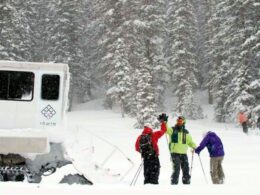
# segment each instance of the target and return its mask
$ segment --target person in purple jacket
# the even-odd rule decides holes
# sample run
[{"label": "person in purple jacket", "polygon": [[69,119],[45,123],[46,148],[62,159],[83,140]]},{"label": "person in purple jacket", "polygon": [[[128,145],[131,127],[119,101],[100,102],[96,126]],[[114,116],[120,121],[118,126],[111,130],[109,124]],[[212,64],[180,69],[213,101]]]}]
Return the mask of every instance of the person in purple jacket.
[{"label": "person in purple jacket", "polygon": [[203,134],[203,139],[200,144],[195,150],[195,154],[196,153],[199,155],[202,150],[206,147],[207,147],[209,153],[210,159],[210,171],[211,177],[213,184],[222,184],[224,183],[224,179],[225,177],[222,165],[222,162],[224,158],[224,148],[221,140],[214,132],[210,131],[207,132]]}]

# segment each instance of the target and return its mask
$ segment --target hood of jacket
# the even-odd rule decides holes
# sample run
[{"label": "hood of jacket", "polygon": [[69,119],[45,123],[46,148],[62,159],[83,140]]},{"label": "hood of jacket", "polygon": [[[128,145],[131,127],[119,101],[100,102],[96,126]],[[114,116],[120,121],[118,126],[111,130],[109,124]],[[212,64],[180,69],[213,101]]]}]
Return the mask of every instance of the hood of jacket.
[{"label": "hood of jacket", "polygon": [[142,133],[143,134],[152,134],[153,132],[153,131],[150,127],[146,126],[145,125]]}]

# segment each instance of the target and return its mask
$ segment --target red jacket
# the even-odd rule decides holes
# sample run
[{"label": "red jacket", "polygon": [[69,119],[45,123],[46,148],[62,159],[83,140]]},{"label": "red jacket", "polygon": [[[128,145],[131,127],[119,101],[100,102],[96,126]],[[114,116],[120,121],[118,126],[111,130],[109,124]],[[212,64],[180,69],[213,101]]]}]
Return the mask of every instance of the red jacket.
[{"label": "red jacket", "polygon": [[241,112],[238,114],[238,119],[241,124],[247,121],[248,120],[246,114]]},{"label": "red jacket", "polygon": [[[152,137],[152,140],[153,146],[157,154],[158,155],[159,155],[158,140],[159,138],[163,136],[163,135],[166,131],[167,130],[166,125],[165,121],[164,123],[163,121],[161,124],[161,130],[158,130],[154,132],[153,131],[152,129],[146,126],[145,126],[143,131],[142,134],[152,134],[151,139]],[[140,152],[140,146],[139,141],[140,143],[141,134],[137,139],[135,145],[135,147],[136,151]]]}]

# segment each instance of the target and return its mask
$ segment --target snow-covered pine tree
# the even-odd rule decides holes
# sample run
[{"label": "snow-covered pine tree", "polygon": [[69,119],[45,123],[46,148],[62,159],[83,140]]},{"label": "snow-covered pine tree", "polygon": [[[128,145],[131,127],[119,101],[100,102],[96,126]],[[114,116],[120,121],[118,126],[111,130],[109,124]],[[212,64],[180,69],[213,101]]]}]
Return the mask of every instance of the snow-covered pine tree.
[{"label": "snow-covered pine tree", "polygon": [[118,2],[120,1],[114,0],[109,0],[102,3],[101,2],[103,16],[102,18],[105,27],[103,35],[101,39],[102,41],[102,45],[103,51],[101,60],[100,69],[102,72],[103,78],[103,82],[105,87],[106,93],[104,102],[104,106],[107,108],[112,109],[116,103],[111,98],[111,96],[107,95],[108,94],[108,89],[112,88],[114,83],[108,83],[107,80],[111,80],[110,78],[115,74],[114,65],[113,63],[112,65],[112,61],[114,54],[115,48],[112,46],[115,41],[118,38],[122,38],[122,34],[121,33],[115,31],[119,30],[122,25],[122,16],[121,18],[122,10],[122,4]]},{"label": "snow-covered pine tree", "polygon": [[104,56],[104,48],[102,42],[103,42],[102,38],[105,31],[105,27],[103,17],[103,12],[104,6],[103,8],[104,0],[96,0],[94,1],[85,1],[84,12],[83,25],[84,25],[82,37],[84,61],[85,66],[87,71],[86,74],[88,74],[87,79],[88,81],[86,85],[85,83],[86,91],[84,98],[84,102],[95,98],[96,94],[93,93],[94,90],[98,88],[99,93],[103,94],[103,76],[102,71],[100,71],[101,67],[100,67],[102,56]]},{"label": "snow-covered pine tree", "polygon": [[257,13],[255,8],[256,2],[252,1],[228,1],[217,1],[216,4],[212,21],[214,25],[214,36],[212,40],[213,48],[212,55],[214,68],[211,75],[211,79],[210,83],[214,89],[216,99],[215,106],[215,112],[217,120],[223,122],[230,121],[234,121],[236,117],[236,113],[240,110],[246,111],[248,115],[252,111],[255,100],[254,90],[251,90],[250,83],[255,81],[260,76],[257,76],[259,64],[257,64],[257,55],[253,52],[257,45],[257,36],[255,36],[257,24],[253,18],[258,17],[251,13]]},{"label": "snow-covered pine tree", "polygon": [[108,107],[113,107],[113,105],[120,105],[122,112],[123,117],[125,112],[128,113],[130,112],[130,108],[129,104],[131,101],[131,93],[130,95],[132,84],[130,75],[131,67],[128,58],[128,53],[129,49],[126,43],[126,38],[127,33],[124,28],[124,22],[127,20],[124,14],[125,6],[125,2],[116,0],[112,0],[105,3],[107,9],[104,15],[104,19],[106,27],[106,32],[104,35],[104,49],[105,55],[102,60],[103,69],[107,87],[106,98],[106,104],[108,104]]},{"label": "snow-covered pine tree", "polygon": [[[153,2],[133,0],[135,1],[126,1],[127,6],[126,13],[127,20],[124,24],[127,30],[127,41],[129,48],[129,63],[131,64],[133,76],[132,82],[133,82],[131,93],[133,98],[131,102],[131,115],[136,117],[137,119],[136,127],[142,128],[144,124],[155,126],[157,125],[156,115],[158,101],[163,102],[158,98],[156,101],[155,89],[156,85],[161,85],[165,83],[155,82],[154,68],[157,67],[159,71],[155,74],[165,71],[160,69],[163,65],[161,60],[162,58],[162,34],[163,30],[158,28],[163,22],[161,14],[162,6],[161,1],[157,2],[153,1]],[[160,90],[164,91],[163,86]],[[164,81],[165,78],[159,78]],[[157,31],[158,34],[154,33]]]},{"label": "snow-covered pine tree", "polygon": [[254,0],[252,1],[238,1],[234,2],[233,7],[233,11],[232,13],[237,19],[234,26],[236,27],[236,37],[240,38],[236,41],[240,44],[239,46],[239,50],[236,50],[239,61],[237,60],[234,66],[234,76],[232,81],[233,85],[233,88],[227,101],[229,104],[228,110],[229,114],[234,121],[235,117],[233,113],[236,113],[240,110],[242,110],[248,114],[248,116],[252,116],[252,112],[256,106],[256,94],[250,88],[251,83],[256,81],[259,77],[259,67],[260,69],[259,61],[257,61],[257,52],[255,49],[259,43],[259,34],[257,37],[257,33],[259,30],[257,27],[257,21],[254,17],[259,17],[259,13],[257,11],[257,6],[259,9],[259,4]]},{"label": "snow-covered pine tree", "polygon": [[10,41],[11,41],[9,37],[12,30],[11,24],[12,18],[12,10],[11,5],[10,5],[8,0],[6,0],[0,2],[0,19],[1,17],[0,24],[0,58],[4,60],[11,59],[12,59],[12,56],[16,54],[11,54],[10,50],[9,52],[10,45]]},{"label": "snow-covered pine tree", "polygon": [[127,59],[126,46],[123,40],[119,38],[119,39],[115,41],[115,50],[113,54],[110,59],[106,59],[112,63],[114,67],[114,70],[108,79],[108,83],[110,87],[107,91],[107,96],[114,102],[118,103],[121,107],[122,117],[124,117],[124,114],[130,112],[130,105],[131,99],[132,97],[130,92],[131,92],[132,83],[130,75],[130,66]]},{"label": "snow-covered pine tree", "polygon": [[[87,86],[89,83],[81,84],[88,81],[88,79],[85,79],[87,75],[83,74],[88,70],[83,61],[83,39],[82,35],[83,31],[83,21],[82,21],[84,17],[83,13],[84,7],[83,0],[72,1],[62,0],[57,2],[56,9],[55,22],[53,26],[50,30],[52,34],[53,47],[52,48],[52,59],[56,62],[64,62],[69,64],[71,73],[72,73],[71,78],[70,105],[72,105],[72,102],[83,102],[83,95],[87,88],[80,88],[83,86]],[[76,97],[77,99],[72,101],[73,97]]]},{"label": "snow-covered pine tree", "polygon": [[21,22],[21,18],[19,14],[18,8],[19,6],[19,2],[2,0],[0,4],[0,14],[1,18],[0,23],[0,55],[1,59],[8,60],[18,60],[22,61],[26,59],[28,56],[28,49],[25,44],[26,40],[25,38],[24,40],[25,34],[25,29],[22,23]]},{"label": "snow-covered pine tree", "polygon": [[137,106],[137,85],[139,81],[139,77],[136,77],[136,72],[139,68],[140,61],[142,61],[144,57],[143,56],[143,37],[143,31],[142,31],[144,24],[140,18],[140,0],[126,0],[128,1],[124,1],[124,14],[125,20],[123,24],[124,34],[124,38],[125,42],[127,45],[128,61],[130,65],[131,69],[130,70],[130,75],[132,75],[131,99],[129,103],[130,105],[130,111],[129,115],[136,118],[138,113]]},{"label": "snow-covered pine tree", "polygon": [[247,16],[251,22],[250,22],[252,30],[252,34],[245,41],[242,48],[246,48],[249,47],[249,53],[252,57],[251,62],[254,67],[253,79],[252,80],[249,87],[250,92],[254,97],[253,108],[251,114],[252,118],[251,119],[252,125],[256,125],[257,120],[260,115],[260,70],[260,39],[260,27],[259,29],[260,23],[259,19],[260,17],[260,5],[259,1],[255,0],[253,1],[249,1],[250,6],[247,6]]},{"label": "snow-covered pine tree", "polygon": [[228,17],[231,9],[228,2],[224,2],[219,0],[212,2],[212,18],[208,22],[211,27],[212,31],[212,37],[210,38],[209,43],[211,49],[206,51],[210,63],[212,67],[209,73],[210,78],[208,82],[208,88],[213,92],[215,101],[214,102],[215,117],[216,121],[221,122],[225,122],[227,118],[226,113],[226,107],[224,106],[227,98],[229,94],[229,91],[227,87],[230,83],[232,74],[231,65],[227,63],[228,55],[224,46],[224,41],[227,37],[231,26],[230,23],[234,20]]},{"label": "snow-covered pine tree", "polygon": [[226,108],[225,106],[226,100],[229,94],[229,92],[227,89],[228,84],[229,86],[230,76],[232,73],[229,68],[230,68],[230,65],[226,63],[224,63],[219,66],[215,65],[215,69],[212,70],[212,74],[211,75],[213,76],[211,80],[212,83],[210,83],[213,88],[214,97],[215,101],[214,100],[215,120],[218,122],[225,122],[227,121]]},{"label": "snow-covered pine tree", "polygon": [[155,127],[159,124],[156,118],[156,107],[155,100],[154,89],[152,85],[152,71],[146,58],[142,58],[144,59],[139,63],[139,67],[135,71],[134,78],[137,82],[136,91],[137,115],[136,114],[137,122],[135,125],[136,128],[143,128],[144,125],[148,125],[151,127]]},{"label": "snow-covered pine tree", "polygon": [[198,64],[200,71],[198,71],[196,77],[198,81],[199,87],[201,87],[201,89],[205,89],[206,87],[207,82],[208,78],[209,66],[207,59],[206,51],[207,51],[209,44],[208,46],[209,36],[209,32],[207,28],[207,23],[208,17],[210,10],[207,4],[207,0],[192,0],[192,4],[194,7],[194,13],[197,19],[197,26],[198,32],[196,36],[195,42],[196,42],[195,46],[196,50],[196,60]]},{"label": "snow-covered pine tree", "polygon": [[196,26],[196,19],[194,15],[194,11],[192,6],[189,0],[177,0],[169,4],[167,15],[168,22],[167,26],[170,38],[168,40],[172,46],[170,49],[171,53],[169,54],[168,63],[170,66],[172,77],[172,82],[174,86],[174,92],[177,96],[178,100],[177,104],[176,111],[187,118],[197,119],[202,117],[201,109],[197,104],[193,97],[194,89],[197,85],[197,80],[195,75],[197,71],[197,64],[195,54],[194,40],[197,31]]},{"label": "snow-covered pine tree", "polygon": [[49,54],[48,52],[51,46],[52,48],[51,39],[51,35],[49,29],[55,24],[54,18],[55,10],[53,9],[55,1],[33,0],[26,1],[16,1],[17,11],[20,17],[20,21],[23,25],[23,28],[25,31],[23,38],[25,42],[28,49],[27,53],[28,53],[26,60],[29,61],[40,62],[45,61],[49,61],[50,52]]},{"label": "snow-covered pine tree", "polygon": [[[225,48],[225,51],[223,53],[224,58],[226,62],[230,65],[230,69],[232,73],[230,76],[230,81],[228,85],[226,87],[228,90],[228,96],[224,106],[226,110],[227,119],[228,121],[232,121],[237,118],[236,117],[236,108],[234,107],[234,103],[238,94],[238,90],[241,90],[235,87],[237,82],[235,78],[236,77],[237,69],[239,68],[240,60],[240,47],[243,41],[243,38],[244,34],[242,29],[243,27],[243,23],[239,15],[241,4],[242,3],[240,0],[236,1],[225,0],[227,1],[224,1],[226,5],[226,8],[222,8],[222,10],[226,10],[224,16],[227,20],[228,23],[225,27],[222,23],[222,29],[223,29],[221,33],[228,32],[228,34],[224,34],[223,43],[223,48]],[[243,89],[247,88],[244,85]]]},{"label": "snow-covered pine tree", "polygon": [[145,0],[141,0],[140,3],[140,17],[139,19],[144,25],[142,29],[142,33],[138,36],[142,36],[144,47],[146,54],[145,56],[148,60],[149,65],[152,69],[152,74],[153,84],[155,95],[155,100],[157,105],[158,111],[164,111],[164,107],[165,93],[168,81],[168,69],[166,64],[164,60],[164,55],[163,46],[166,33],[165,24],[165,17],[166,9],[164,0],[151,0],[149,1]]},{"label": "snow-covered pine tree", "polygon": [[260,79],[258,79],[252,82],[251,83],[249,87],[249,89],[252,95],[253,94],[254,94],[253,107],[252,111],[251,112],[251,119],[250,119],[253,126],[257,126],[256,125],[257,120],[260,115]]},{"label": "snow-covered pine tree", "polygon": [[199,71],[197,73],[198,82],[201,89],[207,89],[208,93],[208,100],[209,104],[213,104],[213,93],[212,86],[208,85],[210,78],[211,78],[210,73],[212,72],[213,66],[212,60],[213,58],[213,52],[214,48],[212,43],[214,32],[214,26],[212,18],[214,13],[215,7],[217,1],[215,0],[192,0],[193,4],[195,8],[195,13],[197,20],[198,32],[197,34],[198,38],[194,40],[196,40],[196,53]]}]

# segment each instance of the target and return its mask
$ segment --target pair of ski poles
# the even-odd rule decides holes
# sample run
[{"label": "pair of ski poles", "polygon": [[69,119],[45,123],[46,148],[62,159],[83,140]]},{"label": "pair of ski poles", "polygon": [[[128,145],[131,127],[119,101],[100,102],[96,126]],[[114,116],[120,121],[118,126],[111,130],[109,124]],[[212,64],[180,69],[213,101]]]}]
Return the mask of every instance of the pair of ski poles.
[{"label": "pair of ski poles", "polygon": [[135,175],[134,176],[134,177],[131,182],[130,185],[130,186],[134,186],[136,183],[140,174],[143,167],[143,161],[142,161]]},{"label": "pair of ski poles", "polygon": [[[203,167],[201,159],[199,153],[198,155],[199,159],[202,170],[204,177],[205,180],[208,185],[208,183],[207,178]],[[190,170],[190,178],[192,174],[193,162],[194,153],[192,153],[191,165]]]}]

